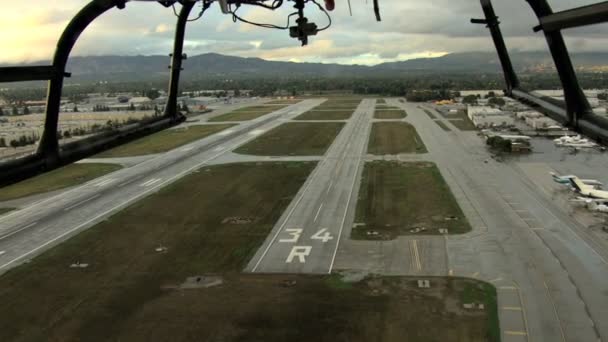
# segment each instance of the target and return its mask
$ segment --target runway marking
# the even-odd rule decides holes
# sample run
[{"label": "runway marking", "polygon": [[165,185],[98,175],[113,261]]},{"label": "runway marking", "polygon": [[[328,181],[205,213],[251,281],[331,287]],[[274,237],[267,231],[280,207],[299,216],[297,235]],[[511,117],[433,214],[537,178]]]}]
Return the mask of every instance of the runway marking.
[{"label": "runway marking", "polygon": [[449,277],[450,276],[453,276],[454,272],[451,268],[448,272]]},{"label": "runway marking", "polygon": [[262,134],[266,131],[261,129],[257,129],[255,130],[254,130],[248,133],[250,134],[248,135],[257,136]]},{"label": "runway marking", "polygon": [[31,227],[37,224],[38,222],[39,221],[35,221],[19,229],[4,235],[0,237],[0,240],[4,239],[13,235],[21,231]]},{"label": "runway marking", "polygon": [[195,147],[193,146],[189,146],[187,147],[186,147],[182,149],[180,150],[184,152],[185,152],[193,150]]},{"label": "runway marking", "polygon": [[305,263],[305,257],[309,255],[313,247],[309,246],[294,246],[291,251],[286,260],[286,263],[292,263],[293,259],[297,257],[300,263]]},{"label": "runway marking", "polygon": [[499,287],[500,290],[504,290],[517,291],[518,289],[516,287],[512,286],[503,286]]},{"label": "runway marking", "polygon": [[324,205],[324,203],[321,203],[321,204],[318,209],[314,218],[313,222],[316,222],[321,211]]},{"label": "runway marking", "polygon": [[0,255],[2,255],[6,253],[5,251],[0,251]]},{"label": "runway marking", "polygon": [[422,269],[418,248],[416,240],[410,240],[410,246],[413,259],[414,268],[418,271],[421,271]]},{"label": "runway marking", "polygon": [[100,194],[96,194],[89,198],[81,201],[77,203],[67,207],[62,210],[64,211],[68,211],[74,208],[92,200],[100,196]]},{"label": "runway marking", "polygon": [[527,336],[527,333],[523,331],[514,331],[506,330],[508,331],[504,331],[505,335],[518,336]]},{"label": "runway marking", "polygon": [[332,188],[333,184],[333,180],[331,180],[326,192],[327,195]]},{"label": "runway marking", "polygon": [[322,228],[322,229],[318,231],[318,232],[311,236],[311,239],[316,240],[322,240],[323,243],[327,243],[329,240],[333,240],[334,238],[328,231],[327,233],[327,228]]},{"label": "runway marking", "polygon": [[476,272],[472,274],[472,276],[473,278],[477,278],[478,277],[480,273],[478,272]]},{"label": "runway marking", "polygon": [[218,152],[224,149],[223,148],[222,146],[221,146],[219,146],[214,149],[213,150],[214,152]]},{"label": "runway marking", "polygon": [[96,187],[101,187],[107,185],[108,185],[116,180],[117,179],[110,178],[108,179],[106,179],[92,185]]},{"label": "runway marking", "polygon": [[217,134],[221,136],[225,136],[231,134],[234,130],[229,129],[218,133]]},{"label": "runway marking", "polygon": [[514,209],[515,212],[520,213],[527,213],[530,211],[523,209]]},{"label": "runway marking", "polygon": [[145,187],[147,187],[155,184],[161,181],[163,179],[157,178],[153,179],[151,179],[141,184],[140,185],[140,186]]},{"label": "runway marking", "polygon": [[279,242],[282,243],[296,243],[299,239],[303,230],[304,229],[294,228],[292,229],[286,229],[285,232],[287,232],[290,236],[291,234],[291,238],[287,239],[280,239]]},{"label": "runway marking", "polygon": [[491,282],[497,282],[503,280],[503,278],[499,277],[497,278],[496,278],[492,280],[489,281]]},{"label": "runway marking", "polygon": [[520,307],[504,306],[506,307],[502,307],[502,310],[511,311],[522,311],[522,308]]}]

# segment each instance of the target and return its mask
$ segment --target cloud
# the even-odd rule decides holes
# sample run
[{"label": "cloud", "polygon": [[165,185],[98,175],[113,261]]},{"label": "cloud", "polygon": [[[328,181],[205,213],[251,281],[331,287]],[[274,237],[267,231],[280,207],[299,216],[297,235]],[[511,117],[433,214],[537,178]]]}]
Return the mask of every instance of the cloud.
[{"label": "cloud", "polygon": [[[298,41],[289,37],[289,31],[262,28],[234,21],[231,16],[221,14],[217,5],[213,5],[200,20],[188,23],[184,52],[191,54],[213,52],[248,57],[309,62],[328,62],[371,64],[427,56],[439,56],[449,52],[492,51],[493,46],[487,29],[481,25],[471,25],[468,19],[483,16],[479,2],[475,0],[381,0],[382,22],[375,22],[371,2],[353,2],[353,13],[351,17],[345,2],[340,2],[332,15],[333,27],[310,38],[310,46],[300,47]],[[73,55],[102,55],[167,54],[171,52],[176,19],[172,10],[153,2],[128,2],[124,10],[110,10],[88,27],[74,48]],[[0,63],[14,63],[51,58],[58,38],[70,19],[79,11],[83,4],[81,0],[65,0],[53,3],[11,2],[10,8],[0,13],[0,40],[4,44]],[[494,5],[510,50],[546,50],[547,46],[543,34],[531,31],[538,22],[526,1],[494,1]],[[571,51],[608,51],[607,39],[608,25],[604,24],[566,31],[567,42]],[[281,10],[272,11],[244,6],[236,13],[253,22],[287,25],[287,15],[294,10],[288,1]],[[326,16],[313,6],[306,6],[306,16],[321,27],[327,24]],[[551,4],[557,12],[573,7],[572,0],[552,0]],[[597,0],[576,0],[577,6],[595,3]],[[189,17],[194,18],[201,7],[197,4]]]}]

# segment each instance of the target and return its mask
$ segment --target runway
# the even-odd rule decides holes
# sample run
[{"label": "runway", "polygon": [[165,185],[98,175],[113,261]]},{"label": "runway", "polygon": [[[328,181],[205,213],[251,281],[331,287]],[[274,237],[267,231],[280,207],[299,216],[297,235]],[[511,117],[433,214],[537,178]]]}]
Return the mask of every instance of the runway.
[{"label": "runway", "polygon": [[362,170],[363,160],[371,127],[371,119],[374,110],[375,100],[366,99],[361,102],[351,118],[339,134],[318,165],[275,226],[272,232],[247,266],[246,271],[265,273],[309,273],[318,274],[331,273],[345,226],[352,225],[356,202],[356,198],[353,194],[358,185],[357,181]]},{"label": "runway", "polygon": [[157,156],[135,165],[112,173],[51,197],[39,201],[19,210],[0,217],[0,257],[0,274],[12,268],[102,220],[117,211],[156,191],[204,165],[212,163],[216,159],[257,136],[251,133],[269,130],[281,124],[282,118],[289,119],[309,110],[325,100],[306,100],[253,120],[242,123],[219,133]]}]

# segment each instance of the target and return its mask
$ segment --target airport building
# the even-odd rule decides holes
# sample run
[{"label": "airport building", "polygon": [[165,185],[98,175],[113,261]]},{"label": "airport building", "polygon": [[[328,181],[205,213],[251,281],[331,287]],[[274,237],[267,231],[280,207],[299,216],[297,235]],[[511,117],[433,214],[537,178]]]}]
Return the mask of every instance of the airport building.
[{"label": "airport building", "polygon": [[511,112],[506,112],[499,109],[486,106],[467,106],[467,114],[469,118],[477,128],[504,127],[510,127],[515,125],[514,118]]}]

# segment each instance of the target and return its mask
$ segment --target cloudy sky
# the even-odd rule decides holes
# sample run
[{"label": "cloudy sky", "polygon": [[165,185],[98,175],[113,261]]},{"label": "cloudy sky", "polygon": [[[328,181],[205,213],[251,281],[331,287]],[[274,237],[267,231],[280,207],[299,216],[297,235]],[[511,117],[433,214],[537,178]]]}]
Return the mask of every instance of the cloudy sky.
[{"label": "cloudy sky", "polygon": [[[214,4],[200,20],[188,24],[185,50],[190,55],[211,52],[248,57],[258,57],[273,60],[354,64],[370,64],[467,51],[491,51],[492,45],[488,32],[483,26],[469,24],[470,17],[483,17],[478,0],[380,0],[383,21],[378,23],[374,18],[371,0],[351,0],[354,16],[350,16],[346,0],[336,0],[336,10],[332,12],[333,26],[312,39],[309,46],[301,48],[297,40],[290,39],[287,31],[265,29],[233,22],[231,17],[220,13],[218,6]],[[176,19],[171,8],[165,8],[156,3],[129,2],[124,10],[111,10],[90,26],[78,42],[72,55],[132,55],[169,54],[172,46],[173,29]],[[66,24],[83,5],[85,0],[37,1],[0,0],[3,9],[0,13],[0,41],[1,47],[0,63],[13,63],[50,59],[57,40]],[[536,23],[526,0],[495,0],[495,9],[501,18],[503,32],[510,50],[546,50],[546,45],[542,35],[533,33],[531,29]],[[608,25],[600,25],[567,31],[567,41],[571,51],[608,51]],[[283,4],[283,10],[273,12],[261,9],[243,9],[238,13],[249,20],[284,25],[291,8]],[[597,2],[599,0],[549,0],[556,11]],[[307,16],[323,27],[327,19],[313,6],[307,6]],[[196,5],[193,16],[201,6]]]}]

